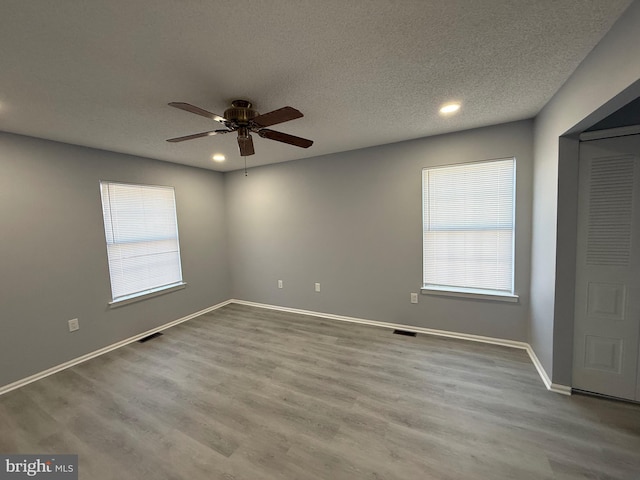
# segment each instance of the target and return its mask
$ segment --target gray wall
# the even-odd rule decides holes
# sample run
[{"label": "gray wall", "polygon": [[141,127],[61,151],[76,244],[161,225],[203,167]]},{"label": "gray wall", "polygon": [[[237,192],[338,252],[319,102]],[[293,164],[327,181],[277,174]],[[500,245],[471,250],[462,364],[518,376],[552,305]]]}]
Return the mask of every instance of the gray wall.
[{"label": "gray wall", "polygon": [[[640,57],[636,45],[640,44],[640,3],[636,0],[534,121],[497,126],[252,169],[248,178],[240,172],[223,174],[108,152],[0,133],[0,262],[0,386],[215,304],[230,297],[318,311],[517,340],[529,340],[554,383],[571,383],[576,192],[578,161],[576,139],[559,137],[586,129],[640,95]],[[409,292],[418,292],[421,281],[421,167],[514,155],[518,158],[516,289],[522,298],[518,305],[421,295],[419,305],[409,304]],[[117,309],[108,309],[109,283],[98,187],[100,179],[176,186],[183,270],[189,288]],[[81,329],[73,334],[67,333],[67,319],[79,317]],[[313,292],[313,282],[322,282],[322,293]],[[285,289],[277,290],[276,280],[284,279]]]},{"label": "gray wall", "polygon": [[606,117],[640,94],[640,56],[636,47],[640,42],[640,2],[635,1],[535,119],[532,260],[530,339],[532,346],[554,383],[571,385],[573,330],[573,292],[575,281],[575,260],[577,195],[578,145],[576,139],[566,138],[560,142],[560,136],[580,132]]},{"label": "gray wall", "polygon": [[[251,169],[247,177],[241,172],[227,173],[225,182],[228,213],[232,295],[236,298],[257,302],[396,323],[526,341],[529,297],[532,164],[532,122],[523,121],[508,124]],[[509,156],[517,156],[517,199],[516,288],[521,297],[520,304],[420,295],[418,305],[410,304],[410,292],[419,292],[422,277],[421,210],[421,169],[425,167]],[[314,282],[321,282],[321,293],[314,293]],[[277,279],[284,280],[284,290],[277,289]]]},{"label": "gray wall", "polygon": [[[0,386],[4,385],[218,303],[229,298],[223,174],[146,159],[4,133],[0,133],[0,255],[1,263],[0,292]],[[175,187],[183,272],[183,276],[188,285],[186,289],[114,309],[109,309],[110,287],[99,187],[102,179],[136,183],[170,185]],[[68,333],[67,320],[78,317],[81,330]]]}]

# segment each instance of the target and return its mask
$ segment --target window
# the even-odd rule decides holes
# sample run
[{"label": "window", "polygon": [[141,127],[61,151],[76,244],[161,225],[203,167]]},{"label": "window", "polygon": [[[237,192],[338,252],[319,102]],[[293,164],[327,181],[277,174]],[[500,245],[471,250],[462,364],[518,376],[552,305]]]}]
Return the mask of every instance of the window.
[{"label": "window", "polygon": [[174,287],[183,286],[180,256],[174,191],[173,187],[136,185],[107,182],[100,182],[105,231],[112,293],[112,304]]},{"label": "window", "polygon": [[470,163],[452,166],[427,168],[423,169],[423,288],[426,294],[430,291],[509,297],[517,298],[514,294],[514,226],[515,158]]}]

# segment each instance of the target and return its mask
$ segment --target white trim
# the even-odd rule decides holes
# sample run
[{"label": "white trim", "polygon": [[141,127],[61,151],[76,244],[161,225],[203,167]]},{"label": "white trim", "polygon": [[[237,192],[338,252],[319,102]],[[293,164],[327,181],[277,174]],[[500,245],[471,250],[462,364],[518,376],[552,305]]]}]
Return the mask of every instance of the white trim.
[{"label": "white trim", "polygon": [[194,318],[227,305],[233,300],[227,300],[212,306],[144,332],[81,356],[38,373],[6,385],[0,387],[0,395],[4,394],[53,374],[109,352],[157,332],[161,331]]},{"label": "white trim", "polygon": [[550,391],[565,395],[571,395],[571,387],[552,383],[543,367],[532,348],[528,343],[518,341],[447,331],[407,325],[365,319],[325,313],[253,302],[236,299],[231,299],[230,303],[238,304],[292,313],[319,317],[348,322],[375,326],[392,329],[397,329],[424,334],[491,344],[525,350],[528,354],[546,388]]},{"label": "white trim", "polygon": [[527,352],[532,362],[537,370],[540,377],[548,390],[553,392],[565,395],[572,395],[572,390],[570,386],[552,383],[548,375],[545,370],[531,346],[527,344]]},{"label": "white trim", "polygon": [[445,337],[472,341],[509,347],[513,348],[524,349],[530,348],[527,343],[518,341],[454,332],[393,323],[325,313],[258,303],[235,299],[231,299],[231,303],[233,303],[262,308],[319,317],[348,322],[381,327],[391,329],[399,329],[407,331]]},{"label": "white trim", "polygon": [[169,293],[186,288],[187,284],[186,282],[178,282],[180,283],[158,287],[153,289],[124,296],[110,302],[108,304],[110,308],[115,308],[137,302]]},{"label": "white trim", "polygon": [[581,133],[579,137],[579,141],[587,141],[608,138],[632,135],[636,134],[640,134],[640,125],[633,125],[631,126],[627,126],[595,131],[589,131]]},{"label": "white trim", "polygon": [[542,365],[530,345],[525,342],[440,330],[346,316],[272,305],[246,301],[237,299],[230,299],[220,303],[123,340],[76,358],[33,375],[0,387],[0,395],[4,394],[53,374],[109,352],[157,332],[161,331],[199,316],[218,309],[232,303],[292,313],[380,327],[391,329],[399,329],[418,333],[490,344],[525,350],[528,354],[546,388],[550,391],[565,395],[571,395],[571,387],[552,383]]},{"label": "white trim", "polygon": [[475,299],[496,301],[514,303],[519,303],[519,295],[504,292],[481,290],[476,290],[467,288],[453,287],[423,286],[421,289],[421,294],[426,295],[432,295],[458,297]]},{"label": "white trim", "polygon": [[572,388],[569,386],[560,384],[552,383],[550,387],[548,387],[549,390],[555,393],[570,396],[572,395]]},{"label": "white trim", "polygon": [[529,344],[527,347],[527,352],[538,373],[547,389],[551,390],[552,383],[545,370],[534,351]]}]

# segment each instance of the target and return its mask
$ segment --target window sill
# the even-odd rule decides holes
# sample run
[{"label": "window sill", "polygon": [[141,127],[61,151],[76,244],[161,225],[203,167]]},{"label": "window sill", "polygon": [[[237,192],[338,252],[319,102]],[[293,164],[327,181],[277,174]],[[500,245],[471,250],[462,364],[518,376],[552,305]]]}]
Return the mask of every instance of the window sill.
[{"label": "window sill", "polygon": [[519,296],[515,294],[503,293],[493,291],[465,288],[447,287],[425,286],[421,288],[421,294],[430,295],[457,297],[472,299],[485,300],[512,303],[519,303]]},{"label": "window sill", "polygon": [[143,292],[131,295],[109,302],[108,304],[110,308],[115,308],[137,302],[183,289],[188,285],[184,282],[179,283],[161,287]]}]

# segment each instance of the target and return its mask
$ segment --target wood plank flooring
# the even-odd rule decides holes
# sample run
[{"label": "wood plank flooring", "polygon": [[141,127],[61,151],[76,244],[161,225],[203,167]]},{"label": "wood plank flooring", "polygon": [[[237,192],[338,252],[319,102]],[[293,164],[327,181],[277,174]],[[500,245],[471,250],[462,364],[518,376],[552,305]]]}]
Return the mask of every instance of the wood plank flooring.
[{"label": "wood plank flooring", "polygon": [[375,480],[640,479],[640,406],[577,395],[566,397],[546,391],[525,351],[421,335],[414,337],[393,335],[390,330],[232,304],[167,330],[164,335],[145,343],[135,343],[84,363],[0,397],[0,453],[78,453],[80,478],[89,480],[172,479],[269,480],[273,479],[328,480]]}]

